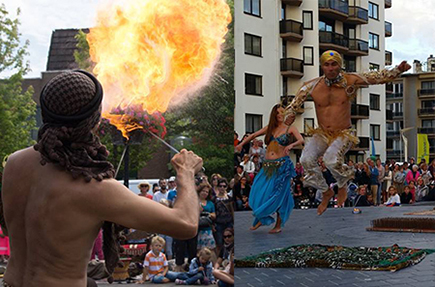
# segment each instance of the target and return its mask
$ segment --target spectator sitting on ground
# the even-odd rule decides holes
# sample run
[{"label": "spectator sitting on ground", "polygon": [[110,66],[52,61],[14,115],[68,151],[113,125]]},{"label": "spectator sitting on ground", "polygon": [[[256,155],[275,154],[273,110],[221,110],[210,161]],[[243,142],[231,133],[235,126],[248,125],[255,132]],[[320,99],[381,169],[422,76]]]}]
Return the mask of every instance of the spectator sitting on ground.
[{"label": "spectator sitting on ground", "polygon": [[417,180],[417,185],[415,191],[415,196],[416,202],[421,201],[422,201],[425,196],[427,195],[429,190],[428,186],[425,185],[422,177],[420,176]]},{"label": "spectator sitting on ground", "polygon": [[397,190],[394,186],[390,186],[388,192],[390,196],[387,202],[384,203],[385,206],[390,207],[396,206],[400,206],[401,202],[400,200],[400,196],[397,194]]},{"label": "spectator sitting on ground", "polygon": [[202,248],[199,252],[197,257],[196,257],[191,261],[188,274],[189,278],[185,280],[178,279],[174,280],[177,285],[192,285],[197,284],[197,281],[204,285],[215,284],[215,279],[213,273],[213,268],[212,263],[210,260],[212,256],[212,251],[207,248]]},{"label": "spectator sitting on ground", "polygon": [[233,287],[234,285],[234,250],[231,250],[230,261],[228,265],[226,266],[225,270],[215,270],[214,269],[213,274],[218,281],[218,287]]},{"label": "spectator sitting on ground", "polygon": [[230,256],[231,253],[234,247],[234,229],[232,228],[226,228],[223,233],[224,245],[222,249],[220,251],[216,262],[214,268],[216,269],[214,270],[223,269],[229,264]]},{"label": "spectator sitting on ground", "polygon": [[176,276],[174,272],[168,271],[168,263],[165,255],[161,252],[165,244],[165,240],[159,236],[154,236],[151,241],[151,250],[146,254],[145,259],[143,265],[143,280],[138,283],[143,283],[146,281],[150,281],[153,283],[167,283],[175,280]]},{"label": "spectator sitting on ground", "polygon": [[428,194],[422,199],[425,201],[435,201],[435,180],[434,180],[430,182],[428,186]]},{"label": "spectator sitting on ground", "polygon": [[141,196],[145,197],[149,199],[153,199],[153,196],[149,194],[148,193],[148,192],[150,188],[150,184],[146,181],[142,181],[138,186],[138,187],[140,191],[139,196]]},{"label": "spectator sitting on ground", "polygon": [[404,193],[402,193],[401,198],[401,203],[404,204],[412,204],[413,202],[412,198],[413,198],[411,193],[410,192],[410,188],[409,186],[405,186],[404,189]]},{"label": "spectator sitting on ground", "polygon": [[354,202],[354,206],[368,206],[372,205],[369,201],[367,195],[367,189],[366,185],[362,185],[358,187],[358,194],[355,198]]},{"label": "spectator sitting on ground", "polygon": [[415,181],[411,180],[410,182],[409,180],[409,186],[408,184],[410,191],[410,192],[412,195],[412,201],[415,202],[416,202],[415,200],[416,190]]}]

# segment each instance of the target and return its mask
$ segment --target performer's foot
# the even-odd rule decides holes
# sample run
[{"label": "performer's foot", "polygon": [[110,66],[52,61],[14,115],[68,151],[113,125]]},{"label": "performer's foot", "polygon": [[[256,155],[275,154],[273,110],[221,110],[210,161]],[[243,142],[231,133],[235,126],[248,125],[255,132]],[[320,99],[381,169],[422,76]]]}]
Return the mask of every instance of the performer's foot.
[{"label": "performer's foot", "polygon": [[250,227],[250,230],[255,230],[259,228],[262,224],[263,223],[259,222],[254,226]]},{"label": "performer's foot", "polygon": [[323,196],[322,201],[318,207],[317,211],[318,215],[322,215],[327,208],[329,203],[329,200],[334,196],[334,192],[332,189],[328,189],[327,191],[323,193]]},{"label": "performer's foot", "polygon": [[347,195],[346,188],[344,187],[338,189],[337,200],[337,205],[339,208],[343,207],[345,202],[347,198]]},{"label": "performer's foot", "polygon": [[280,233],[281,231],[281,219],[279,215],[279,213],[277,217],[276,223],[273,229],[272,229],[267,233],[273,234]]}]

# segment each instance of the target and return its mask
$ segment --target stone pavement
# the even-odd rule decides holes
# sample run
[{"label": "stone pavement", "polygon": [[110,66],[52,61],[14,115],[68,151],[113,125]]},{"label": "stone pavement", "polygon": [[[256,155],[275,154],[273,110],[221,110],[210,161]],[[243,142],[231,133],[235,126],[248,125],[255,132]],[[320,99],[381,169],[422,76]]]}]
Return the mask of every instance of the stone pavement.
[{"label": "stone pavement", "polygon": [[[267,234],[270,227],[261,227],[255,231],[249,231],[252,220],[251,212],[235,212],[235,257],[240,258],[277,248],[301,244],[314,244],[377,247],[397,244],[402,247],[423,248],[435,249],[435,233],[368,232],[364,229],[370,226],[370,220],[386,217],[415,217],[403,214],[409,212],[431,210],[435,205],[415,205],[390,208],[386,207],[361,207],[362,214],[352,214],[352,208],[334,209],[329,209],[321,216],[317,216],[316,209],[300,210],[294,210],[281,234]],[[406,287],[435,287],[435,254],[431,254],[418,264],[395,272],[341,270],[326,268],[239,268],[235,269],[236,287],[246,286],[251,287],[263,286],[267,287],[288,286],[309,287],[336,286],[365,287],[385,286]]]}]

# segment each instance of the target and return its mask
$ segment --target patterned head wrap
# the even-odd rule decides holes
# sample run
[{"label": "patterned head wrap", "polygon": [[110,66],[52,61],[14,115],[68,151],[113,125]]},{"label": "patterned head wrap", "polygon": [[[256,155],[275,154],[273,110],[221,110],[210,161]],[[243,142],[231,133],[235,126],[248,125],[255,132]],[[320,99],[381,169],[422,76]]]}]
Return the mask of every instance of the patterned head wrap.
[{"label": "patterned head wrap", "polygon": [[343,65],[343,61],[341,56],[337,51],[331,50],[327,50],[329,51],[326,51],[321,55],[320,60],[321,65],[330,60],[332,60],[338,63],[341,68]]}]

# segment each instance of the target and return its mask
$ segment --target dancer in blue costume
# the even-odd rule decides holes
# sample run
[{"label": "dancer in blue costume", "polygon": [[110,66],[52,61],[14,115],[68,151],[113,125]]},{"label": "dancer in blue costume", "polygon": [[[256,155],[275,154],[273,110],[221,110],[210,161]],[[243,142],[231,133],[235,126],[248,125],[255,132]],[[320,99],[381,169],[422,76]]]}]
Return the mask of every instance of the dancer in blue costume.
[{"label": "dancer in blue costume", "polygon": [[[294,126],[288,126],[284,124],[284,109],[280,104],[276,104],[272,109],[268,126],[267,126],[245,138],[235,149],[241,150],[242,146],[258,136],[265,135],[265,142],[267,146],[265,161],[261,170],[256,176],[250,193],[249,204],[253,211],[254,221],[251,230],[255,230],[262,225],[270,225],[276,221],[271,215],[277,212],[277,219],[274,228],[269,231],[269,233],[279,233],[289,217],[294,206],[294,202],[291,190],[291,179],[296,175],[293,164],[288,155],[289,151],[296,146],[304,143],[304,139],[299,132]],[[290,134],[296,138],[296,142],[290,143]]]}]

